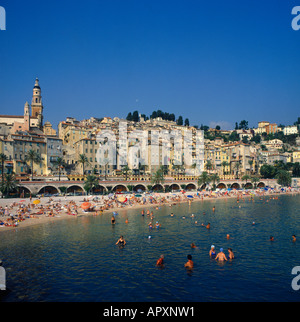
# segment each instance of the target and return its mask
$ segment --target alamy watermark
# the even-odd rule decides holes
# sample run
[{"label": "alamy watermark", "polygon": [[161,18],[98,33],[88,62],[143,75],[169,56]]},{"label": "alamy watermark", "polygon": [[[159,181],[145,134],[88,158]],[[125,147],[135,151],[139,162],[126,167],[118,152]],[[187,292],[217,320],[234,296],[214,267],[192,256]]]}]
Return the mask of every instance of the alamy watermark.
[{"label": "alamy watermark", "polygon": [[96,155],[97,161],[101,166],[110,165],[116,165],[123,166],[127,165],[131,168],[136,168],[140,165],[151,166],[155,166],[182,165],[191,166],[195,164],[198,171],[202,172],[204,165],[204,135],[202,130],[193,131],[188,129],[183,129],[161,130],[153,129],[140,130],[136,129],[132,131],[128,130],[127,122],[120,122],[117,131],[109,130],[103,130],[97,134],[96,140],[99,144],[99,148]]},{"label": "alamy watermark", "polygon": [[0,259],[0,291],[5,291],[6,289],[6,272],[3,266],[2,267],[2,262]]},{"label": "alamy watermark", "polygon": [[300,29],[300,25],[298,23],[300,19],[300,6],[296,6],[294,7],[293,8],[291,14],[294,15],[295,15],[297,16],[293,18],[291,24],[293,30],[298,31]]},{"label": "alamy watermark", "polygon": [[0,6],[0,30],[6,30],[6,13],[5,8]]}]

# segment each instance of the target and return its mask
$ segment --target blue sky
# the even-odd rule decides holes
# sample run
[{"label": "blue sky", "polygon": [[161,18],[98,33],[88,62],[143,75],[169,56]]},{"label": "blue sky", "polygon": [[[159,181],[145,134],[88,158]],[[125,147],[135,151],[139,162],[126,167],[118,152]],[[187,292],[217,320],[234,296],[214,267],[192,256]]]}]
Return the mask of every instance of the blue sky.
[{"label": "blue sky", "polygon": [[233,128],[235,123],[245,119],[251,127],[263,120],[287,125],[293,123],[300,115],[300,31],[295,31],[291,28],[292,10],[300,1],[278,0],[209,1],[195,0],[152,1],[138,0],[36,1],[1,0],[0,5],[6,9],[7,31],[0,31],[0,114],[22,114],[24,103],[31,100],[35,77],[39,78],[42,91],[44,107],[44,119],[52,122],[54,127],[69,115],[79,119],[108,116],[126,117],[128,112],[136,110],[147,115],[158,109],[189,119],[192,125],[213,125],[220,124],[222,128]]}]

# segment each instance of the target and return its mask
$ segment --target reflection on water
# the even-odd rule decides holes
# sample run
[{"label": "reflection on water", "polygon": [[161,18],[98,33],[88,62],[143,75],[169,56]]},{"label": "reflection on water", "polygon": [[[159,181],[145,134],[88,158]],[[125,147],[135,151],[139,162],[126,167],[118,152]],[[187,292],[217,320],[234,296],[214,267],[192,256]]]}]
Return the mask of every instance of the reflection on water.
[{"label": "reflection on water", "polygon": [[[181,204],[171,207],[165,206],[158,210],[154,209],[153,228],[149,230],[150,217],[141,216],[141,209],[122,211],[116,217],[116,225],[111,225],[110,214],[94,217],[82,217],[72,220],[53,222],[43,225],[1,233],[0,256],[7,273],[7,286],[11,291],[3,300],[10,301],[162,301],[300,301],[300,293],[291,289],[292,267],[300,265],[299,252],[299,240],[292,242],[292,234],[298,236],[300,227],[299,196],[280,196],[278,200],[261,200],[257,199],[253,202],[247,199],[237,204],[235,199],[195,202],[191,205]],[[229,246],[236,256],[233,261],[219,262],[210,258],[208,254],[212,243],[216,248],[217,253],[222,246],[227,257]],[[184,267],[188,253],[192,255],[194,264],[194,271],[187,271]],[[127,242],[125,247],[120,248],[114,244],[122,234]],[[164,268],[158,268],[155,264],[162,253],[165,258]],[[157,220],[161,226],[158,230],[154,227]],[[270,234],[274,236],[274,242],[269,241]],[[205,227],[208,222],[212,225],[209,230]],[[191,248],[191,243],[195,243],[196,248]],[[231,239],[225,238],[228,233]],[[125,223],[127,217],[130,223]],[[212,211],[214,205],[216,210]]]}]

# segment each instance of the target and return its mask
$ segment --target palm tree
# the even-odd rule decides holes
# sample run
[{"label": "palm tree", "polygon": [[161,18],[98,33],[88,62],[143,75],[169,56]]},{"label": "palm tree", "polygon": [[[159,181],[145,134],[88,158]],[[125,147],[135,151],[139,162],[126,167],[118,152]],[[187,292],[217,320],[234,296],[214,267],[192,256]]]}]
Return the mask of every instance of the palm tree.
[{"label": "palm tree", "polygon": [[245,180],[246,181],[245,186],[247,183],[247,181],[251,179],[251,176],[250,176],[246,174],[244,175],[243,175],[241,179],[242,179],[243,182]]},{"label": "palm tree", "polygon": [[122,170],[123,177],[124,175],[125,177],[125,181],[127,181],[128,175],[129,171],[130,173],[130,167],[129,169],[128,165],[125,165]]},{"label": "palm tree", "polygon": [[88,175],[85,180],[84,183],[84,188],[89,194],[91,190],[96,187],[99,186],[99,182],[97,177],[92,175]]},{"label": "palm tree", "polygon": [[205,167],[207,171],[208,169],[208,173],[210,169],[211,171],[213,169],[213,165],[211,161],[212,160],[207,160]]},{"label": "palm tree", "polygon": [[205,170],[198,178],[198,184],[199,186],[206,185],[211,181],[211,177],[209,175]]},{"label": "palm tree", "polygon": [[196,170],[197,166],[197,163],[193,163],[191,167],[194,171],[194,177],[195,175]]},{"label": "palm tree", "polygon": [[153,185],[160,184],[164,182],[164,172],[162,168],[160,168],[152,175],[151,180],[151,182]]},{"label": "palm tree", "polygon": [[0,154],[1,169],[2,179],[2,183],[4,180],[4,166],[6,159],[7,161],[7,156],[3,153]]},{"label": "palm tree", "polygon": [[250,166],[250,174],[252,171],[252,166],[254,161],[251,159],[249,160],[248,161],[248,162]]},{"label": "palm tree", "polygon": [[59,180],[60,182],[61,170],[64,166],[65,168],[65,162],[62,157],[58,157],[56,160],[55,162],[54,160],[54,167],[55,165],[58,169],[59,176]]},{"label": "palm tree", "polygon": [[33,166],[35,162],[36,164],[41,162],[41,156],[35,151],[31,149],[31,150],[27,151],[29,152],[25,155],[25,160],[26,162],[30,162],[31,174],[31,181],[33,181]]},{"label": "palm tree", "polygon": [[226,161],[223,161],[221,165],[222,165],[223,169],[223,174],[225,177],[225,168],[230,164]]},{"label": "palm tree", "polygon": [[80,154],[79,157],[78,162],[82,164],[82,169],[83,175],[84,177],[85,172],[84,167],[85,169],[85,164],[89,164],[88,158],[87,158],[85,154]]},{"label": "palm tree", "polygon": [[236,179],[239,179],[239,173],[240,165],[240,161],[237,161],[236,163],[235,161],[234,168],[236,171]]},{"label": "palm tree", "polygon": [[251,178],[251,182],[254,183],[254,184],[255,189],[257,184],[260,180],[261,179],[257,176],[252,176]]},{"label": "palm tree", "polygon": [[5,180],[1,182],[1,191],[4,196],[5,193],[7,197],[9,193],[10,192],[14,190],[18,187],[18,183],[15,178],[14,174],[5,174],[4,179]]},{"label": "palm tree", "polygon": [[210,179],[213,183],[213,189],[214,191],[216,187],[216,183],[215,185],[216,181],[218,183],[220,180],[219,176],[217,175],[219,174],[214,173],[210,175]]}]

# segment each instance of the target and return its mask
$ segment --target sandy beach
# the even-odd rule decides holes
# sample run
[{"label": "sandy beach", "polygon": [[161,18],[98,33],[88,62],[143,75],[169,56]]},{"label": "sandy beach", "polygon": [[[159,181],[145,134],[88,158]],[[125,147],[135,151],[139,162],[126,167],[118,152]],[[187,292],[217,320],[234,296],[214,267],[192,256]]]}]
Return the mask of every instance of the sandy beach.
[{"label": "sandy beach", "polygon": [[[146,210],[164,205],[170,207],[175,204],[180,203],[189,203],[207,200],[213,201],[218,199],[237,198],[235,199],[246,198],[276,198],[280,195],[288,194],[293,195],[300,193],[300,189],[292,188],[294,189],[276,190],[243,190],[223,191],[213,192],[209,191],[203,192],[183,192],[143,194],[136,198],[134,194],[113,194],[106,196],[71,196],[43,197],[39,199],[33,198],[30,202],[29,198],[0,199],[0,233],[9,230],[15,230],[41,224],[64,219],[72,220],[81,216],[90,216],[110,214],[111,216],[115,212],[120,212],[124,210],[142,208]],[[89,210],[84,210],[80,207],[84,202],[88,202],[90,206]]]}]

